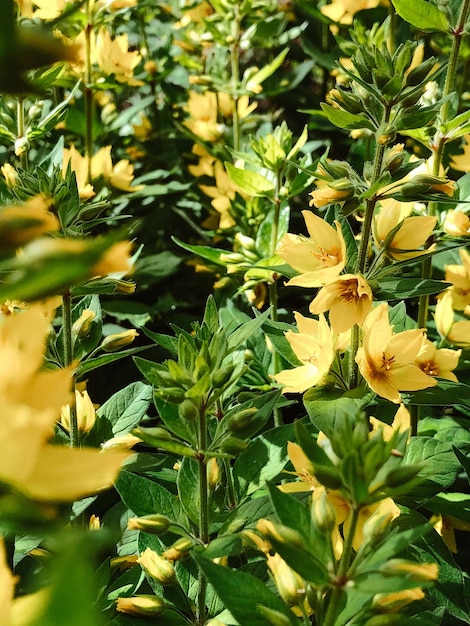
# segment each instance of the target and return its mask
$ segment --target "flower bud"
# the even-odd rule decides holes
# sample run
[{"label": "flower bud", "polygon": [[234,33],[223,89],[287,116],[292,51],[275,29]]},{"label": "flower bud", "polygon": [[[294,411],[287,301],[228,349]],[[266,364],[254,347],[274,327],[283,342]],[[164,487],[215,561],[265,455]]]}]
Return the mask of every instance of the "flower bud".
[{"label": "flower bud", "polygon": [[249,408],[245,409],[238,412],[229,417],[226,423],[226,429],[230,431],[235,432],[244,428],[250,424],[254,416],[257,413],[258,409],[254,407]]},{"label": "flower bud", "polygon": [[291,626],[291,619],[279,611],[273,609],[261,604],[257,604],[256,608],[256,612],[260,614],[267,622],[273,626]]},{"label": "flower bud", "polygon": [[388,613],[394,613],[400,611],[403,607],[412,602],[423,599],[425,595],[423,591],[419,588],[415,588],[391,593],[378,594],[374,596],[371,607],[377,611]]},{"label": "flower bud", "polygon": [[248,445],[246,441],[236,437],[226,437],[220,445],[220,450],[229,454],[237,454],[241,452],[246,449]]},{"label": "flower bud", "polygon": [[139,530],[153,534],[160,535],[168,531],[172,524],[172,520],[166,516],[161,514],[153,514],[135,518],[130,518],[126,527],[130,530]]},{"label": "flower bud", "polygon": [[162,553],[162,557],[170,561],[177,561],[182,560],[188,556],[191,550],[195,544],[194,540],[188,537],[182,537],[175,542],[175,543]]},{"label": "flower bud", "polygon": [[[94,426],[96,419],[96,415],[95,408],[86,390],[82,393],[77,390],[75,392],[75,408],[78,430],[83,433],[89,432]],[[60,424],[69,432],[71,427],[71,408],[69,404],[62,407],[61,412]]]},{"label": "flower bud", "polygon": [[403,486],[412,481],[418,475],[423,466],[416,464],[396,468],[389,472],[385,479],[385,485],[391,488],[395,488]]},{"label": "flower bud", "polygon": [[25,137],[20,137],[15,141],[14,146],[15,155],[19,157],[26,153],[29,149],[29,143],[27,138]]},{"label": "flower bud", "polygon": [[90,333],[93,320],[97,317],[94,311],[90,309],[84,309],[79,317],[72,326],[72,332],[77,338],[82,339],[88,337]]},{"label": "flower bud", "polygon": [[234,370],[233,364],[229,364],[221,368],[214,370],[211,374],[211,384],[215,389],[222,388],[228,383],[231,377]]},{"label": "flower bud", "polygon": [[140,595],[136,596],[132,596],[127,598],[122,597],[117,599],[116,604],[116,610],[122,613],[134,615],[151,616],[155,616],[161,614],[165,607],[164,601],[156,596],[150,595]]},{"label": "flower bud", "polygon": [[8,188],[12,189],[17,186],[19,181],[16,169],[9,163],[5,163],[0,169],[5,181]]},{"label": "flower bud", "polygon": [[323,534],[330,534],[336,526],[336,517],[335,512],[328,500],[325,488],[321,486],[314,489],[312,496],[311,511],[312,517],[316,525]]},{"label": "flower bud", "polygon": [[402,559],[392,559],[380,567],[381,573],[387,576],[400,576],[418,582],[425,582],[437,580],[439,571],[438,563],[418,563]]},{"label": "flower bud", "polygon": [[130,329],[120,333],[112,334],[104,338],[100,347],[100,348],[106,352],[114,352],[119,350],[131,344],[138,335],[138,332],[134,329]]},{"label": "flower bud", "polygon": [[168,402],[178,403],[182,403],[185,399],[185,392],[182,388],[178,387],[165,387],[155,391],[155,396],[159,397]]},{"label": "flower bud", "polygon": [[199,415],[199,412],[196,406],[192,401],[188,399],[184,399],[180,405],[179,403],[178,412],[182,419],[185,419],[191,422],[195,422]]},{"label": "flower bud", "polygon": [[305,582],[295,571],[291,569],[278,553],[273,555],[267,554],[267,564],[273,576],[281,598],[290,606],[295,606],[302,605],[305,599]]},{"label": "flower bud", "polygon": [[262,518],[257,521],[256,529],[264,535],[268,537],[268,539],[272,539],[279,542],[301,548],[304,547],[304,541],[299,532],[291,528],[281,524],[276,524],[269,520]]},{"label": "flower bud", "polygon": [[163,585],[170,585],[176,582],[175,570],[172,563],[159,555],[149,547],[141,554],[137,561],[148,575]]}]

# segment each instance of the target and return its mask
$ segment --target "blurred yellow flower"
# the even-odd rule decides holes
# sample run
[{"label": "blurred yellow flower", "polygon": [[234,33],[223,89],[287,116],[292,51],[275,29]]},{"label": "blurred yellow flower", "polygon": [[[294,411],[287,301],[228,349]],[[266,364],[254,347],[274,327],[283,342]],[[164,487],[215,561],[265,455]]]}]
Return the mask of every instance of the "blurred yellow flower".
[{"label": "blurred yellow flower", "polygon": [[453,169],[459,171],[466,172],[470,171],[470,134],[466,134],[463,138],[463,142],[464,142],[462,146],[463,150],[462,154],[452,156],[450,164]]},{"label": "blurred yellow flower", "polygon": [[381,0],[333,0],[330,4],[325,5],[321,7],[321,12],[335,22],[338,22],[342,24],[351,24],[353,20],[354,15],[359,11],[366,9],[374,8],[381,4]]},{"label": "blurred yellow flower", "polygon": [[117,81],[123,83],[133,86],[140,86],[145,84],[141,81],[133,78],[134,70],[141,60],[141,56],[138,51],[128,51],[128,37],[127,33],[122,34],[112,39],[111,35],[107,29],[101,28],[96,36],[95,51],[96,61],[102,71],[106,75],[114,75]]},{"label": "blurred yellow flower", "polygon": [[122,241],[114,244],[105,251],[99,262],[92,267],[91,272],[93,276],[103,276],[116,273],[125,275],[130,273],[132,270],[132,262],[130,256],[132,245],[131,241]]},{"label": "blurred yellow flower", "polygon": [[382,202],[381,208],[374,220],[373,234],[376,245],[383,250],[391,258],[398,261],[409,259],[428,253],[435,248],[435,244],[424,250],[419,250],[425,244],[436,224],[437,218],[430,216],[419,216],[403,217],[402,203],[392,199],[387,199]]},{"label": "blurred yellow flower", "polygon": [[346,247],[339,222],[335,220],[335,228],[310,211],[302,211],[308,231],[309,237],[287,233],[283,238],[277,252],[282,259],[301,274],[289,280],[286,285],[306,287],[318,287],[337,277],[346,265]]},{"label": "blurred yellow flower", "polygon": [[453,300],[451,290],[447,289],[439,298],[436,307],[434,316],[437,329],[441,337],[453,344],[465,347],[470,347],[470,320],[455,321],[453,306]]},{"label": "blurred yellow flower", "polygon": [[13,188],[19,183],[17,171],[10,163],[5,163],[5,164],[1,166],[0,170],[4,178],[7,185],[11,189]]},{"label": "blurred yellow flower", "polygon": [[452,296],[452,307],[456,310],[464,310],[466,306],[470,304],[470,255],[468,251],[463,248],[460,248],[459,252],[462,264],[460,265],[455,264],[449,265],[445,265],[445,280],[451,283],[450,292]]},{"label": "blurred yellow flower", "polygon": [[58,17],[64,10],[67,4],[67,0],[32,0],[35,7],[34,12],[34,17],[39,18],[43,20],[52,20]]},{"label": "blurred yellow flower", "polygon": [[345,274],[333,280],[322,287],[310,305],[309,309],[312,314],[318,314],[329,311],[329,321],[333,331],[337,334],[343,333],[356,324],[361,325],[369,312],[372,305],[372,292],[366,280],[361,275]]},{"label": "blurred yellow flower", "polygon": [[283,393],[301,393],[321,382],[324,377],[328,372],[333,362],[336,352],[336,337],[326,321],[324,316],[320,315],[319,320],[306,318],[299,313],[294,313],[299,332],[286,331],[285,335],[294,353],[303,365],[273,375],[276,381],[284,386]]},{"label": "blurred yellow flower", "polygon": [[455,237],[460,237],[470,235],[470,217],[462,211],[456,210],[449,210],[446,215],[443,224],[444,231],[448,234]]},{"label": "blurred yellow flower", "polygon": [[208,91],[201,93],[191,90],[189,92],[189,99],[185,107],[189,117],[183,123],[193,134],[205,141],[213,142],[220,138],[224,131],[224,125],[218,122],[218,103],[216,93]]},{"label": "blurred yellow flower", "polygon": [[49,211],[52,201],[47,199],[43,196],[39,195],[32,198],[22,204],[0,207],[0,245],[5,249],[17,248],[46,233],[59,230],[59,222],[57,218],[53,213]]},{"label": "blurred yellow flower", "polygon": [[379,305],[369,313],[363,325],[363,346],[359,348],[356,357],[360,372],[368,384],[378,395],[396,403],[401,403],[400,391],[414,391],[435,386],[437,381],[420,370],[417,366],[413,364],[422,346],[424,329],[413,329],[393,334],[388,317],[388,307],[387,302]]},{"label": "blurred yellow flower", "polygon": [[212,198],[211,204],[220,216],[219,219],[219,228],[224,229],[234,227],[235,221],[230,213],[231,203],[235,198],[238,188],[233,182],[227,173],[222,163],[218,160],[216,160],[213,167],[214,169],[215,186],[199,185],[199,188],[208,196]]},{"label": "blurred yellow flower", "polygon": [[454,350],[446,348],[439,349],[429,340],[425,338],[421,348],[414,362],[416,366],[429,376],[438,377],[457,382],[457,378],[453,371],[457,366],[462,350]]}]

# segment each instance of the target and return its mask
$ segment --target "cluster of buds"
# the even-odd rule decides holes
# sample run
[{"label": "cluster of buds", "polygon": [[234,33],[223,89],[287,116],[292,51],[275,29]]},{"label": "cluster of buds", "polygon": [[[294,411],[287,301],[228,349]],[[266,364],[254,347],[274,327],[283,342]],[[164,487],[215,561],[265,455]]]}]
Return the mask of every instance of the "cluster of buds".
[{"label": "cluster of buds", "polygon": [[347,215],[356,209],[359,205],[358,197],[365,191],[365,185],[353,168],[346,162],[334,160],[330,160],[323,159],[318,165],[314,175],[318,180],[316,189],[311,194],[310,206],[321,208],[330,204],[340,204],[342,207],[342,214]]}]

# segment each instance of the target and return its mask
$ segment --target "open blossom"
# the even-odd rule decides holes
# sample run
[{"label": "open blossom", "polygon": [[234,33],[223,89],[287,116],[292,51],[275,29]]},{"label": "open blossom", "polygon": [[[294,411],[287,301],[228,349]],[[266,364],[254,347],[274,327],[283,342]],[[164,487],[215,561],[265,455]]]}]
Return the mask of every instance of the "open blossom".
[{"label": "open blossom", "polygon": [[302,365],[289,370],[285,370],[273,376],[276,381],[286,386],[283,391],[289,393],[301,393],[319,383],[328,372],[334,359],[336,351],[336,338],[322,314],[318,320],[306,318],[299,313],[295,313],[296,320],[299,332],[287,331],[285,335],[293,351]]},{"label": "open blossom", "polygon": [[415,391],[435,386],[437,381],[420,370],[414,363],[422,346],[424,333],[424,329],[413,329],[394,334],[388,318],[388,305],[384,302],[370,312],[363,325],[363,346],[358,349],[356,360],[362,375],[368,384],[378,395],[396,403],[401,403],[400,391]]},{"label": "open blossom", "polygon": [[287,233],[282,240],[277,252],[282,259],[301,274],[289,280],[287,284],[291,286],[312,287],[318,287],[337,277],[346,265],[346,247],[339,222],[335,220],[335,228],[310,211],[302,211],[308,231],[309,237]]},{"label": "open blossom", "polygon": [[435,244],[424,250],[419,249],[425,245],[435,226],[437,218],[432,216],[419,216],[403,217],[401,204],[391,198],[383,201],[380,211],[374,221],[374,239],[377,246],[384,249],[385,253],[391,258],[398,261],[414,258],[427,253],[435,248]]},{"label": "open blossom", "polygon": [[462,351],[445,348],[439,349],[430,341],[426,338],[414,362],[422,371],[430,376],[438,377],[457,382],[457,378],[453,371],[457,366]]},{"label": "open blossom", "polygon": [[109,75],[113,74],[118,82],[126,83],[132,86],[136,86],[143,85],[142,81],[137,80],[133,78],[133,73],[135,68],[141,60],[141,56],[138,51],[128,51],[128,37],[127,33],[122,34],[112,39],[111,34],[105,29],[100,29],[96,38],[95,51],[96,61],[104,74]]},{"label": "open blossom", "polygon": [[362,324],[372,305],[372,292],[366,280],[361,275],[344,274],[323,286],[308,308],[313,315],[329,311],[329,321],[334,332],[338,334],[346,331],[356,324]]},{"label": "open blossom", "polygon": [[464,310],[466,306],[470,304],[470,254],[462,247],[459,252],[462,263],[461,265],[454,264],[445,266],[445,280],[453,284],[450,290],[452,297],[452,305],[455,310]]}]

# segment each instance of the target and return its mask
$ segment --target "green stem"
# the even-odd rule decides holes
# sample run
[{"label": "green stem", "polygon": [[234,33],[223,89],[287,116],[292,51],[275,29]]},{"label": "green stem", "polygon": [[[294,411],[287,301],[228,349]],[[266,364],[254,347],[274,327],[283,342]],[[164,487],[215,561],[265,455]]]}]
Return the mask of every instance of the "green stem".
[{"label": "green stem", "polygon": [[85,0],[85,7],[86,20],[85,33],[85,63],[84,86],[85,110],[85,155],[87,166],[87,178],[86,183],[90,182],[92,178],[92,173],[93,139],[93,97],[92,74],[91,45],[91,40],[93,29],[90,0]]},{"label": "green stem", "polygon": [[[208,518],[209,500],[209,490],[207,472],[207,465],[204,452],[207,448],[207,435],[206,412],[206,407],[202,406],[199,413],[198,428],[198,445],[200,453],[200,458],[198,459],[199,475],[199,538],[205,547],[209,541],[209,522]],[[206,603],[207,579],[200,569],[198,577],[197,616],[197,624],[201,626],[205,623],[206,615]]]},{"label": "green stem", "polygon": [[[69,367],[73,361],[73,346],[72,323],[72,297],[69,290],[62,297],[62,306],[63,324],[62,328],[63,336],[64,360],[64,366]],[[71,386],[72,398],[70,404],[70,446],[74,448],[80,447],[80,437],[75,400],[75,377],[72,376]]]},{"label": "green stem", "polygon": [[[365,211],[355,270],[355,274],[365,275],[367,261],[367,255],[371,233],[374,213],[377,202],[376,197],[366,199]],[[355,358],[359,345],[360,331],[358,325],[354,325],[351,332],[349,385],[350,388],[355,388],[358,384],[359,373]],[[385,148],[385,144],[377,142],[375,151],[372,174],[369,184],[371,186],[375,184],[381,173]],[[387,124],[389,119],[390,112],[387,108],[384,117],[383,125]]]},{"label": "green stem", "polygon": [[353,542],[359,518],[359,508],[353,508],[351,512],[351,522],[348,533],[344,540],[343,549],[336,577],[336,584],[329,599],[328,606],[322,626],[335,626],[338,615],[341,609],[341,597],[348,581],[347,576],[350,566],[351,558],[353,547]]}]

